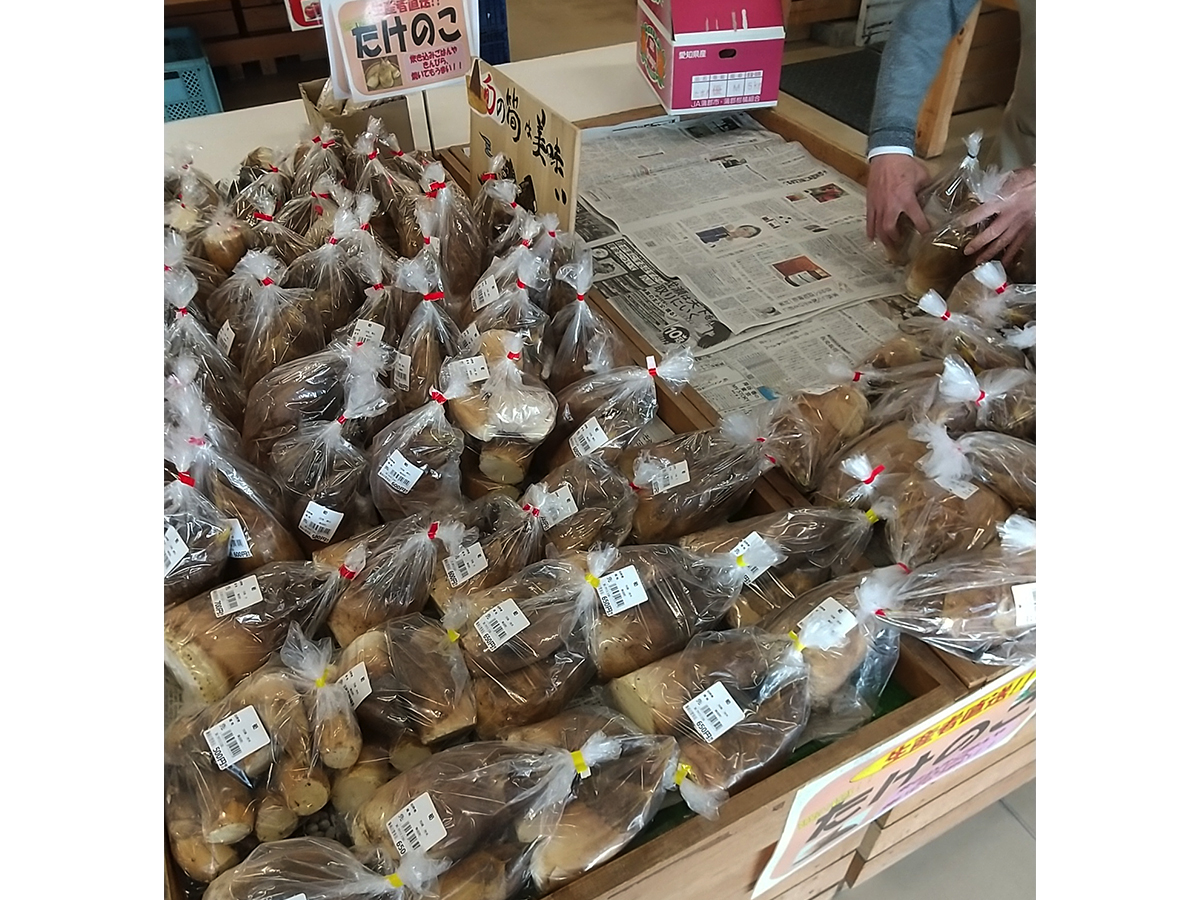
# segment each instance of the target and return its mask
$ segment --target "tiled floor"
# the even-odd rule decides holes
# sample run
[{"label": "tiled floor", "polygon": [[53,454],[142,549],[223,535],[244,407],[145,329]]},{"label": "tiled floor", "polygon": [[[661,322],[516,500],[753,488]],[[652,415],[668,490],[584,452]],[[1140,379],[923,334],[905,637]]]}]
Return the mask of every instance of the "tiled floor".
[{"label": "tiled floor", "polygon": [[839,900],[959,900],[968,895],[974,900],[1032,900],[1035,896],[1035,779],[862,884],[838,894]]}]

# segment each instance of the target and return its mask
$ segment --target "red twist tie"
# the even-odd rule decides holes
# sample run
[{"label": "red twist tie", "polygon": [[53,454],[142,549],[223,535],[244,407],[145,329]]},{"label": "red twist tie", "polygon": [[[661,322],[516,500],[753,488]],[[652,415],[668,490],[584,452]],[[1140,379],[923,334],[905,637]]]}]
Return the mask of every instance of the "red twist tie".
[{"label": "red twist tie", "polygon": [[977,406],[981,406],[982,402],[985,397],[985,392],[981,390],[978,397],[976,398],[975,402]]},{"label": "red twist tie", "polygon": [[381,291],[384,287],[383,282],[372,285],[372,289],[376,291]]},{"label": "red twist tie", "polygon": [[329,240],[329,244],[335,245],[337,244],[339,239],[335,237],[331,237]]},{"label": "red twist tie", "polygon": [[515,209],[518,207],[518,203],[515,200],[510,203],[510,208]]},{"label": "red twist tie", "polygon": [[940,316],[942,321],[948,321],[951,316],[951,312],[948,310]]},{"label": "red twist tie", "polygon": [[532,516],[537,517],[540,515],[540,510],[536,507],[534,507],[528,504],[524,504],[522,507],[523,511],[530,512]]},{"label": "red twist tie", "polygon": [[430,389],[430,395],[433,400],[440,404],[444,404],[447,399],[442,393],[434,389]]},{"label": "red twist tie", "polygon": [[582,294],[577,294],[577,300],[581,302],[585,302],[585,296]]},{"label": "red twist tie", "polygon": [[363,340],[359,340],[355,342],[355,346],[357,347],[361,347],[364,345],[365,341]]},{"label": "red twist tie", "polygon": [[547,233],[552,239],[556,239],[556,231],[548,231]]},{"label": "red twist tie", "polygon": [[995,289],[995,294],[1002,294],[1006,290],[1008,286],[1008,282],[1006,280],[1002,285]]},{"label": "red twist tie", "polygon": [[189,487],[195,487],[195,479],[186,471],[184,472],[180,472],[176,475],[179,481]]},{"label": "red twist tie", "polygon": [[318,216],[323,215],[323,207],[319,204],[315,206],[315,210]]},{"label": "red twist tie", "polygon": [[911,568],[902,562],[898,562],[897,566],[901,568],[906,575],[911,573]]},{"label": "red twist tie", "polygon": [[321,143],[321,147],[324,149],[328,149],[334,146],[337,141],[332,139],[330,141]]},{"label": "red twist tie", "polygon": [[261,213],[262,212],[255,211],[252,216],[256,219],[269,222],[273,221],[273,216]]},{"label": "red twist tie", "polygon": [[367,157],[368,160],[373,160],[377,158],[378,154],[378,150],[376,149],[371,151],[371,152]]},{"label": "red twist tie", "polygon": [[369,222],[362,225],[360,230],[367,231],[369,231],[370,227],[370,223]]},{"label": "red twist tie", "polygon": [[506,357],[510,360],[520,360],[522,354],[518,353],[508,352]]},{"label": "red twist tie", "polygon": [[858,371],[853,372],[852,381],[854,382],[858,382],[862,376],[862,372]]},{"label": "red twist tie", "polygon": [[317,144],[321,144],[321,139],[320,134],[316,135],[311,139],[313,143]]},{"label": "red twist tie", "polygon": [[528,248],[532,245],[529,239],[522,239],[520,243],[524,247]]},{"label": "red twist tie", "polygon": [[345,424],[346,420],[345,415],[339,415],[336,420],[339,425]]},{"label": "red twist tie", "polygon": [[186,306],[177,310],[178,315],[183,316],[189,314]]},{"label": "red twist tie", "polygon": [[430,187],[426,194],[426,196],[432,199],[436,197],[438,192],[447,186],[445,182],[431,182]]},{"label": "red twist tie", "polygon": [[424,300],[429,301],[435,301],[444,299],[444,292],[440,291],[436,291],[424,295]]},{"label": "red twist tie", "polygon": [[517,277],[516,282],[518,289],[527,289],[527,285],[526,285]]},{"label": "red twist tie", "polygon": [[171,271],[171,267],[168,265],[164,264],[164,271]]},{"label": "red twist tie", "polygon": [[874,468],[870,474],[862,483],[865,485],[870,485],[876,478],[880,474],[885,470],[885,465],[879,465]]},{"label": "red twist tie", "polygon": [[273,165],[269,167],[271,172],[274,173],[278,173],[279,169]]},{"label": "red twist tie", "polygon": [[193,436],[188,438],[188,443],[191,445],[204,447],[206,443],[204,439],[200,437]]},{"label": "red twist tie", "polygon": [[273,280],[269,275],[260,282],[262,286],[270,286],[274,284]]},{"label": "red twist tie", "polygon": [[358,573],[348,568],[346,565],[342,564],[339,568],[339,575],[348,580],[353,580]]},{"label": "red twist tie", "polygon": [[438,531],[439,526],[439,522],[434,522],[432,523],[427,532],[428,537],[431,541],[435,539]]},{"label": "red twist tie", "polygon": [[425,245],[429,245],[431,241],[430,242],[430,237],[426,236],[423,236],[423,241]]},{"label": "red twist tie", "polygon": [[631,481],[628,482],[630,488],[632,488],[635,492],[639,492],[643,489]]},{"label": "red twist tie", "polygon": [[657,368],[653,367],[648,368],[648,372],[651,377],[657,377]]},{"label": "red twist tie", "polygon": [[479,179],[481,184],[487,181],[492,180],[496,180],[497,177],[495,173],[489,173],[484,173],[479,176]]},{"label": "red twist tie", "polygon": [[397,158],[405,156],[405,151],[401,150],[395,151],[391,151],[393,158]]},{"label": "red twist tie", "polygon": [[875,611],[875,615],[878,617],[883,618],[886,612],[884,609],[880,608]]}]

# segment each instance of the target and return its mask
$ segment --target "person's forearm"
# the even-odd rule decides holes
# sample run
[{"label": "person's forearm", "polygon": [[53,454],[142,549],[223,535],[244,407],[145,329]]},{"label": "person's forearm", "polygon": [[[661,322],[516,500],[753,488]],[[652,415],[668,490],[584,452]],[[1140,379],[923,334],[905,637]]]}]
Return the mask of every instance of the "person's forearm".
[{"label": "person's forearm", "polygon": [[880,67],[868,139],[868,151],[885,146],[914,148],[917,119],[926,95],[939,69],[947,47],[979,0],[908,0],[893,22]]}]

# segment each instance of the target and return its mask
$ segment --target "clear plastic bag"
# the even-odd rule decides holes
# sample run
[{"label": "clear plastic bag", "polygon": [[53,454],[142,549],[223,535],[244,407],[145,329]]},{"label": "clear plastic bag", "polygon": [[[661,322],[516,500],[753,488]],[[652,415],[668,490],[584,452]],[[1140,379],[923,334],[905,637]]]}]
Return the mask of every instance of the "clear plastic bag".
[{"label": "clear plastic bag", "polygon": [[324,339],[329,340],[336,331],[346,325],[354,311],[361,283],[350,263],[350,258],[345,247],[347,239],[361,232],[353,211],[342,206],[335,214],[332,235],[318,247],[305,253],[288,266],[283,281],[283,287],[308,289],[311,297],[306,314],[320,323]]},{"label": "clear plastic bag", "polygon": [[276,222],[274,216],[279,207],[277,201],[266,191],[260,188],[251,195],[250,202],[249,226],[246,243],[248,249],[271,250],[274,255],[289,266],[310,249],[314,249],[303,236]]},{"label": "clear plastic bag", "polygon": [[883,392],[872,404],[869,417],[870,426],[875,429],[894,423],[912,424],[918,422],[929,421],[942,425],[955,435],[977,428],[978,409],[973,403],[944,396],[942,392],[942,374],[900,383]]},{"label": "clear plastic bag", "polygon": [[547,440],[543,453],[547,468],[554,468],[574,458],[597,454],[612,465],[625,449],[634,445],[658,412],[657,388],[660,382],[673,391],[680,391],[691,379],[695,361],[689,351],[672,349],[660,362],[649,356],[645,366],[624,366],[587,376],[559,392],[559,413],[554,431]]},{"label": "clear plastic bag", "polygon": [[237,325],[242,321],[252,300],[253,289],[269,277],[274,283],[281,280],[285,267],[268,252],[260,251],[248,251],[235,266],[231,275],[222,282],[207,299],[206,310],[209,321],[216,330],[218,338],[228,342],[227,354],[231,359],[243,349],[239,346]]},{"label": "clear plastic bag", "polygon": [[1008,346],[1023,351],[1028,359],[1031,366],[1036,366],[1036,323],[1032,321],[1020,328],[1009,329],[1004,332],[1004,343]]},{"label": "clear plastic bag", "polygon": [[829,462],[819,480],[813,498],[822,505],[856,507],[864,510],[896,486],[897,482],[915,470],[917,462],[928,450],[927,446],[909,435],[910,423],[899,420],[881,426],[873,427]]},{"label": "clear plastic bag", "polygon": [[279,654],[282,665],[287,669],[297,691],[303,699],[312,737],[314,757],[329,770],[346,770],[356,763],[363,746],[362,735],[346,685],[332,678],[335,649],[329,637],[314,642],[305,637],[296,623],[292,622]]},{"label": "clear plastic bag", "polygon": [[522,499],[523,504],[531,504],[536,487],[541,498],[540,519],[547,543],[546,554],[557,556],[622,544],[630,534],[634,512],[637,505],[637,494],[626,478],[595,455],[572,460],[555,469],[528,490]]},{"label": "clear plastic bag", "polygon": [[370,488],[374,505],[384,519],[393,519],[421,513],[435,514],[463,504],[460,461],[464,450],[463,433],[447,421],[444,409],[445,398],[440,392],[432,392],[430,401],[392,423],[375,436],[370,449]]},{"label": "clear plastic bag", "polygon": [[309,243],[318,244],[329,238],[322,233],[332,229],[333,217],[339,206],[337,191],[338,183],[326,175],[321,175],[313,185],[312,189],[285,202],[275,218],[278,223],[305,237]]},{"label": "clear plastic bag", "polygon": [[377,233],[385,242],[398,247],[402,256],[413,257],[421,247],[415,211],[420,198],[418,184],[385,166],[380,152],[378,139],[383,127],[379,119],[371,118],[367,129],[356,140],[348,159],[349,177],[356,193],[369,193],[379,201],[378,213],[372,223]]},{"label": "clear plastic bag", "polygon": [[532,255],[539,262],[536,277],[527,281],[531,297],[545,287],[550,275],[548,265],[542,265],[543,260],[532,253],[533,240],[540,233],[541,225],[537,217],[519,208],[513,223],[512,233],[505,236],[506,247],[497,247],[493,257],[471,290],[470,302],[461,312],[464,321],[469,321],[476,313],[506,290],[514,286],[520,261]]},{"label": "clear plastic bag", "polygon": [[254,236],[250,227],[227,207],[218,206],[199,233],[194,242],[189,240],[189,247],[193,253],[207,260],[224,271],[231,272],[248,250],[254,248]]},{"label": "clear plastic bag", "polygon": [[[917,200],[932,230],[940,229],[956,214],[970,208],[971,198],[977,193],[983,174],[978,158],[983,135],[983,131],[976,131],[964,139],[966,154],[955,164],[946,168],[929,184],[918,193]],[[901,230],[901,250],[897,253],[888,252],[892,262],[902,266],[910,262],[921,237],[908,217],[904,215],[899,222]]]},{"label": "clear plastic bag", "polygon": [[536,372],[541,372],[542,348],[545,330],[550,320],[545,312],[533,302],[530,295],[533,283],[543,275],[541,263],[527,250],[520,248],[517,252],[517,275],[513,284],[500,291],[498,296],[480,309],[473,320],[474,328],[481,334],[495,329],[520,334],[524,340],[520,352],[527,357],[527,366]]},{"label": "clear plastic bag", "polygon": [[[449,309],[457,313],[467,310],[471,292],[482,275],[486,246],[467,196],[456,185],[448,182],[442,164],[434,162],[424,168],[421,186],[436,215],[436,232],[446,294],[450,297]],[[455,317],[459,327],[465,327],[467,323],[464,319]]]},{"label": "clear plastic bag", "polygon": [[840,574],[860,559],[870,538],[873,523],[861,510],[805,508],[772,513],[719,526],[684,537],[678,542],[684,549],[701,554],[739,553],[766,540],[784,554],[784,559],[765,570],[751,572],[737,600],[726,616],[729,627],[753,625],[829,578],[830,574]]},{"label": "clear plastic bag", "polygon": [[[380,625],[365,632],[346,644],[337,657],[330,676],[347,685],[365,743],[378,748],[376,752],[395,772],[375,766],[359,773],[351,783],[342,786],[342,793],[354,795],[354,809],[375,789],[401,771],[421,761],[429,755],[429,751],[420,745],[412,728],[401,691],[401,682],[393,672],[385,626]],[[365,745],[359,762],[370,759]],[[335,782],[335,802],[339,799]]]},{"label": "clear plastic bag", "polygon": [[782,766],[804,732],[810,711],[808,667],[793,637],[770,634],[753,627],[695,635],[682,651],[624,676],[608,686],[615,706],[644,731],[674,735],[679,743],[680,772],[676,773],[677,783],[687,779],[701,788],[709,803],[693,804],[685,791],[684,797],[696,811],[715,819],[722,795]]},{"label": "clear plastic bag", "polygon": [[553,243],[550,266],[552,279],[548,301],[547,311],[554,317],[575,299],[573,285],[558,276],[564,266],[570,264],[577,266],[591,265],[592,252],[580,236],[573,232],[556,229],[547,232]]},{"label": "clear plastic bag", "polygon": [[405,706],[410,724],[423,745],[440,745],[472,730],[476,723],[476,709],[470,675],[457,640],[457,633],[450,633],[435,619],[417,614],[390,619],[384,626],[391,668],[397,683],[397,693]]},{"label": "clear plastic bag", "polygon": [[778,465],[803,492],[813,489],[817,474],[832,455],[863,432],[867,424],[869,404],[864,394],[852,383],[819,392],[799,392],[774,402],[768,413]]},{"label": "clear plastic bag", "polygon": [[263,191],[274,200],[275,210],[281,207],[292,197],[292,178],[280,167],[285,165],[288,155],[287,151],[261,147],[242,161],[231,185],[234,212],[239,218],[249,219],[257,208],[256,198]]},{"label": "clear plastic bag", "polygon": [[169,228],[164,230],[164,259],[165,271],[168,275],[174,270],[188,273],[196,280],[197,288],[193,303],[200,306],[207,320],[212,318],[208,315],[208,301],[211,296],[228,277],[228,273],[204,259],[189,253],[184,236],[179,232]]},{"label": "clear plastic bag", "polygon": [[1034,373],[1024,368],[994,368],[985,370],[977,377],[960,357],[949,355],[945,361],[945,367],[939,383],[940,396],[946,401],[973,404],[976,414],[976,423],[979,430],[996,431],[1032,441],[1036,431],[1036,387]]},{"label": "clear plastic bag", "polygon": [[433,253],[423,252],[413,259],[400,265],[397,270],[396,283],[402,290],[420,297],[396,345],[397,357],[392,376],[392,384],[397,393],[400,412],[410,412],[428,403],[431,390],[442,388],[441,373],[446,360],[458,354],[462,338],[460,331],[442,304],[445,297],[440,268]]},{"label": "clear plastic bag", "polygon": [[317,190],[316,186],[321,179],[327,179],[335,184],[342,184],[346,177],[344,135],[326,123],[320,133],[300,141],[294,150],[292,158],[294,175],[292,186],[292,196],[297,197]]},{"label": "clear plastic bag", "polygon": [[627,546],[610,553],[611,562],[601,572],[595,562],[588,566],[599,582],[597,587],[601,608],[595,629],[589,634],[590,651],[602,680],[617,678],[683,648],[694,634],[719,624],[733,604],[751,573],[779,562],[783,554],[766,542],[741,554],[700,555],[666,544]]},{"label": "clear plastic bag", "polygon": [[194,166],[195,146],[191,145],[176,146],[165,154],[164,177],[165,199],[175,197],[180,193],[182,184],[187,180],[195,180],[204,190],[201,199],[201,206],[212,206],[218,202],[218,190],[210,176]]},{"label": "clear plastic bag", "polygon": [[556,279],[569,285],[575,293],[575,300],[556,313],[546,332],[545,341],[543,377],[550,389],[557,395],[566,388],[589,375],[607,372],[615,367],[619,344],[616,334],[612,327],[592,310],[584,297],[591,286],[593,273],[591,255],[587,254],[578,262],[569,262],[560,267]]},{"label": "clear plastic bag", "polygon": [[1031,517],[1036,516],[1036,446],[1032,443],[1010,435],[991,431],[979,431],[962,435],[956,443],[970,465],[972,480],[992,489],[1015,509],[1025,512]]},{"label": "clear plastic bag", "polygon": [[252,395],[258,381],[281,365],[316,352],[325,344],[320,322],[308,316],[307,311],[312,302],[311,292],[304,288],[292,289],[284,288],[270,275],[265,275],[256,286],[250,287],[250,302],[236,320],[231,320],[234,339],[231,348],[231,357],[241,370],[244,382]]},{"label": "clear plastic bag", "polygon": [[489,253],[495,255],[492,249],[512,224],[518,208],[517,198],[517,186],[505,170],[511,170],[507,157],[502,154],[497,154],[489,160],[487,171],[479,175],[481,186],[473,202],[473,208],[483,237],[489,248]]}]

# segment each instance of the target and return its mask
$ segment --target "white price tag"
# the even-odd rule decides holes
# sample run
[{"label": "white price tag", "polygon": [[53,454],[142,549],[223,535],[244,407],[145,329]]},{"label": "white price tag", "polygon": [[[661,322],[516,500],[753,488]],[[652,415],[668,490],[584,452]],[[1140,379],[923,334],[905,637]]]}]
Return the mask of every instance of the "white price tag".
[{"label": "white price tag", "polygon": [[[753,531],[732,548],[732,553],[736,556],[744,555],[753,549],[761,549],[766,548],[766,541],[755,531]],[[753,582],[771,567],[764,567],[747,563],[747,582]]]},{"label": "white price tag", "polygon": [[299,523],[300,530],[312,539],[323,542],[328,542],[334,534],[344,518],[344,514],[335,510],[326,508],[310,500]]},{"label": "white price tag", "polygon": [[493,651],[530,625],[530,621],[511,598],[483,612],[474,623],[474,627],[489,651]]},{"label": "white price tag", "polygon": [[307,896],[302,893],[301,894],[297,894],[290,897],[286,900],[307,900]]},{"label": "white price tag", "polygon": [[945,487],[948,491],[963,500],[967,500],[977,492],[978,487],[970,482],[955,482]]},{"label": "white price tag", "polygon": [[853,613],[833,598],[827,598],[797,623],[798,635],[810,620],[817,620],[826,622],[832,627],[839,638],[843,638],[857,626],[857,618]]},{"label": "white price tag", "polygon": [[379,470],[379,477],[392,488],[402,493],[408,493],[425,472],[425,468],[414,465],[397,449],[390,454]]},{"label": "white price tag", "polygon": [[489,275],[479,281],[471,291],[472,309],[479,310],[498,299],[499,291],[494,275]]},{"label": "white price tag", "polygon": [[237,559],[251,558],[252,554],[248,541],[240,521],[234,518],[224,520],[232,532],[229,542],[229,557]]},{"label": "white price tag", "polygon": [[648,371],[653,372],[656,370],[657,366],[656,360],[654,356],[646,356],[646,367]]},{"label": "white price tag", "polygon": [[355,709],[371,694],[372,690],[365,662],[360,662],[337,680],[346,690]]},{"label": "white price tag", "polygon": [[448,581],[452,587],[456,588],[473,576],[485,570],[489,564],[480,543],[476,542],[462,549],[458,554],[443,561],[443,566],[446,572]]},{"label": "white price tag", "polygon": [[555,491],[548,494],[545,504],[540,510],[540,514],[544,527],[551,528],[574,515],[578,512],[578,507],[568,484],[564,484]]},{"label": "white price tag", "polygon": [[746,713],[733,699],[722,682],[718,682],[683,705],[699,734],[707,743],[711,743],[745,718]]},{"label": "white price tag", "polygon": [[625,610],[639,605],[649,598],[634,566],[630,565],[601,577],[598,592],[605,615],[613,616]]},{"label": "white price tag", "polygon": [[430,237],[429,240],[429,245],[432,251],[435,255],[439,253],[440,249],[440,237]]},{"label": "white price tag", "polygon": [[1023,629],[1036,626],[1036,582],[1018,585],[1013,585],[1011,589],[1015,605],[1015,628]]},{"label": "white price tag", "polygon": [[363,319],[356,319],[352,335],[352,339],[355,343],[371,341],[382,343],[385,332],[385,327],[381,324]]},{"label": "white price tag", "polygon": [[576,457],[585,457],[608,445],[609,439],[595,417],[591,417],[580,426],[571,436],[569,440],[569,446]]},{"label": "white price tag", "polygon": [[257,604],[264,599],[256,576],[252,575],[225,586],[211,590],[210,596],[215,616],[221,617]]},{"label": "white price tag", "polygon": [[228,319],[220,329],[217,335],[217,341],[219,348],[224,355],[228,356],[235,338],[233,329]]},{"label": "white price tag", "polygon": [[461,333],[461,348],[464,350],[470,349],[480,339],[480,333],[477,324],[473,322]]},{"label": "white price tag", "polygon": [[165,577],[170,574],[183,558],[189,553],[189,549],[175,528],[169,524],[165,524],[164,536],[165,564]]},{"label": "white price tag", "polygon": [[664,469],[652,481],[650,486],[652,494],[656,495],[688,483],[690,479],[690,474],[687,462],[686,460],[669,465]]},{"label": "white price tag", "polygon": [[395,367],[395,382],[401,390],[409,391],[411,379],[411,356],[404,354],[398,353],[396,358]]},{"label": "white price tag", "polygon": [[270,743],[270,737],[255,709],[251,706],[247,706],[208,729],[203,731],[203,735],[212,753],[213,759],[220,770],[224,770],[245,757]]},{"label": "white price tag", "polygon": [[488,380],[490,373],[485,359],[482,355],[455,361],[452,365],[459,368],[468,383],[474,383]]},{"label": "white price tag", "polygon": [[447,836],[447,831],[433,804],[429,793],[425,792],[401,809],[386,825],[398,852],[403,856],[412,851],[427,851]]}]

